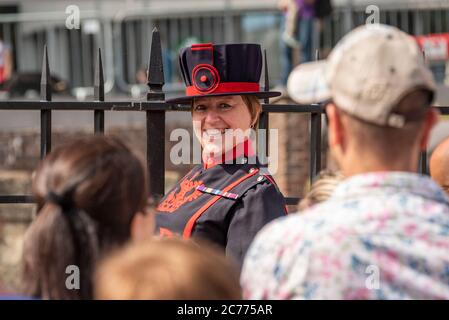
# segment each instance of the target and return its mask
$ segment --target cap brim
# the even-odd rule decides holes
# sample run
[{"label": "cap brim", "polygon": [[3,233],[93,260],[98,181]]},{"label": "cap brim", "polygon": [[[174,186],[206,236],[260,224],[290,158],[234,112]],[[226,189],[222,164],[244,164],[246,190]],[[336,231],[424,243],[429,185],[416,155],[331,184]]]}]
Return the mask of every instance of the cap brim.
[{"label": "cap brim", "polygon": [[188,96],[179,97],[170,99],[168,99],[165,101],[169,103],[182,104],[190,104],[193,100],[197,98],[214,97],[224,96],[239,95],[246,95],[255,96],[260,99],[270,98],[280,96],[281,94],[280,92],[272,91],[262,91],[258,92],[242,92],[222,93],[218,93],[214,94],[214,93],[202,95]]},{"label": "cap brim", "polygon": [[287,88],[288,93],[292,100],[300,104],[305,104],[320,103],[330,99],[331,97],[330,91],[326,83],[325,72],[327,64],[327,60],[323,60],[319,61],[311,62],[301,64],[295,68],[293,70],[290,74],[288,79]]}]

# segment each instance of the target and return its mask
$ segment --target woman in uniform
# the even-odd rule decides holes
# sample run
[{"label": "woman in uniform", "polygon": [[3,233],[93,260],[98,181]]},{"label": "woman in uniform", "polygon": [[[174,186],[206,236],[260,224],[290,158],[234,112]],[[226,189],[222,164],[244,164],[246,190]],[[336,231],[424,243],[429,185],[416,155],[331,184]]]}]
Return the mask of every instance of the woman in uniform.
[{"label": "woman in uniform", "polygon": [[180,66],[186,87],[186,96],[168,100],[168,102],[191,105],[194,132],[202,147],[202,164],[196,166],[163,198],[157,209],[157,230],[160,235],[170,236],[174,234],[180,234],[185,238],[196,237],[208,240],[224,248],[227,255],[233,258],[241,268],[246,251],[257,232],[266,224],[272,220],[286,215],[285,200],[266,168],[262,167],[252,147],[249,133],[252,128],[256,127],[261,109],[259,99],[281,95],[277,92],[260,91],[259,84],[262,67],[262,55],[260,46],[256,44],[195,44],[180,51]]}]

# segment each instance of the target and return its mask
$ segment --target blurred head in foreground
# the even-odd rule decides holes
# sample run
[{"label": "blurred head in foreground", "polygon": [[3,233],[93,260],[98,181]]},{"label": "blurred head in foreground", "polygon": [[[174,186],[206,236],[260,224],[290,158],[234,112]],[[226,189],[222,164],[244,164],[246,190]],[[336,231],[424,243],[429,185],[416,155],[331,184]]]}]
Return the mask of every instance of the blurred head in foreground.
[{"label": "blurred head in foreground", "polygon": [[40,164],[33,181],[33,191],[38,207],[38,214],[25,235],[23,258],[23,276],[24,294],[45,299],[92,299],[92,274],[97,259],[110,250],[125,243],[133,236],[137,238],[145,234],[150,236],[154,227],[152,214],[146,214],[147,197],[146,174],[142,161],[123,143],[118,139],[113,137],[96,136],[77,140],[54,149]]},{"label": "blurred head in foreground", "polygon": [[298,209],[302,211],[326,200],[330,198],[333,192],[338,185],[344,178],[342,174],[338,172],[334,172],[329,170],[322,170],[313,182],[309,191],[303,199],[299,202]]},{"label": "blurred head in foreground", "polygon": [[430,172],[432,179],[436,181],[448,195],[449,193],[449,138],[447,138],[437,146],[434,150],[431,156],[430,161]]},{"label": "blurred head in foreground", "polygon": [[203,243],[200,246],[191,241],[186,241],[179,238],[163,238],[144,242],[132,244],[110,256],[100,263],[95,276],[95,298],[103,300],[232,300],[241,299],[241,291],[239,283],[238,273],[232,264],[226,259],[224,255],[214,248]]}]

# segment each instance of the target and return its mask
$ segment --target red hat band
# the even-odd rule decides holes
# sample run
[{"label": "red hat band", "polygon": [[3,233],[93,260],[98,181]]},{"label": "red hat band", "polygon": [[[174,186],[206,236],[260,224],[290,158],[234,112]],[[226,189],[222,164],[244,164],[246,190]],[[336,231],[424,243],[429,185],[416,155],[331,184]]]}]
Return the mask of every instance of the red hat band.
[{"label": "red hat band", "polygon": [[246,82],[224,82],[219,84],[211,90],[207,91],[201,91],[196,88],[196,86],[190,86],[186,88],[186,96],[190,96],[205,95],[213,93],[215,94],[226,93],[226,94],[234,92],[240,94],[244,94],[244,92],[260,92],[260,87],[258,83]]}]

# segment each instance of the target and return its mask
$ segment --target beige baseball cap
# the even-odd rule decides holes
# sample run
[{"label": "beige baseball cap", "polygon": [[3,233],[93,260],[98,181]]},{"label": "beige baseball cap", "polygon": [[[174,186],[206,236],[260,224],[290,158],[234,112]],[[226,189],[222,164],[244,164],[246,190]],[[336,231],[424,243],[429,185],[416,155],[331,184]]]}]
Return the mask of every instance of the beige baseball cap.
[{"label": "beige baseball cap", "polygon": [[298,103],[303,104],[317,103],[332,100],[339,108],[352,115],[365,121],[384,126],[401,127],[407,122],[408,117],[403,115],[395,114],[392,110],[403,97],[417,89],[424,89],[429,91],[429,105],[432,103],[436,88],[431,72],[425,64],[423,54],[415,40],[409,35],[394,27],[380,24],[363,25],[353,30],[341,39],[332,51],[326,60],[301,64],[293,70],[289,77],[287,87],[290,97]]}]

